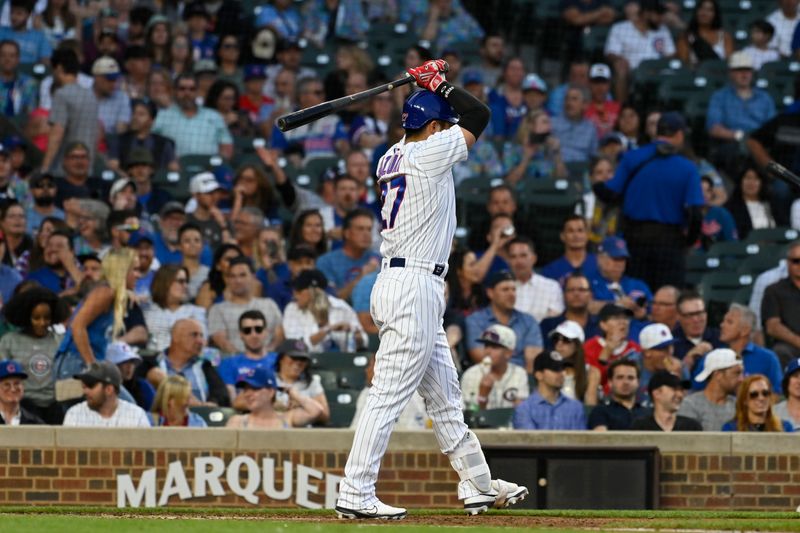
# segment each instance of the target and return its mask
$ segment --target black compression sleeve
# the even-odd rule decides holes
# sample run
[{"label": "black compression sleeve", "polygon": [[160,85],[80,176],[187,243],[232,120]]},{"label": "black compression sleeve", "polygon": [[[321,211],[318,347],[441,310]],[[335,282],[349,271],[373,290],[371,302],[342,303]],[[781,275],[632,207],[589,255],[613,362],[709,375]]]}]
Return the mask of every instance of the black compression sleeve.
[{"label": "black compression sleeve", "polygon": [[436,93],[443,97],[460,116],[458,125],[472,133],[477,139],[488,124],[490,117],[490,110],[487,106],[464,89],[455,86],[445,81],[440,84],[436,91]]}]

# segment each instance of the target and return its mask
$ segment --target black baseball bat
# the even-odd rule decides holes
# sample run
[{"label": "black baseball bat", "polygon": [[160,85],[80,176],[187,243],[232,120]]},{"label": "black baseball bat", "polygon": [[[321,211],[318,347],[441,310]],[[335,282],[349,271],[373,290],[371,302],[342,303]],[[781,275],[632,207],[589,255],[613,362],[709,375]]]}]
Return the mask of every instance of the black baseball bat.
[{"label": "black baseball bat", "polygon": [[800,187],[800,177],[775,161],[770,161],[766,166],[767,171],[772,175],[798,187]]},{"label": "black baseball bat", "polygon": [[276,122],[280,131],[285,132],[310,123],[330,114],[334,113],[355,103],[372,97],[400,86],[414,82],[414,77],[408,76],[358,93],[333,100],[324,102],[301,110],[284,115],[278,118]]}]

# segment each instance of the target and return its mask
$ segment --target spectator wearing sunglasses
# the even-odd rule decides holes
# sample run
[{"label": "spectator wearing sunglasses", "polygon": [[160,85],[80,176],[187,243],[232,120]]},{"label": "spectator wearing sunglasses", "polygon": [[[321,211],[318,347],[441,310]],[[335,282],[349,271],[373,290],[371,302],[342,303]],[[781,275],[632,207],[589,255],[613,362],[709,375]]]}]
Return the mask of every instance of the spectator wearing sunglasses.
[{"label": "spectator wearing sunglasses", "polygon": [[245,348],[239,353],[223,359],[218,368],[218,372],[227,386],[230,396],[233,400],[234,406],[238,406],[235,398],[240,390],[235,387],[241,377],[248,374],[254,368],[265,368],[271,371],[275,366],[277,354],[268,350],[268,341],[269,335],[266,318],[260,310],[249,310],[242,313],[238,320],[239,335]]},{"label": "spectator wearing sunglasses", "polygon": [[32,206],[27,210],[26,225],[26,233],[32,235],[37,232],[43,220],[48,217],[54,217],[63,220],[65,216],[64,212],[55,205],[57,187],[55,178],[52,175],[45,173],[33,175],[30,180],[30,189],[33,201]]},{"label": "spectator wearing sunglasses", "polygon": [[773,387],[767,377],[761,374],[754,374],[744,379],[737,396],[735,418],[722,425],[722,431],[773,432],[793,432],[792,426],[789,422],[779,419],[772,411],[772,395]]}]

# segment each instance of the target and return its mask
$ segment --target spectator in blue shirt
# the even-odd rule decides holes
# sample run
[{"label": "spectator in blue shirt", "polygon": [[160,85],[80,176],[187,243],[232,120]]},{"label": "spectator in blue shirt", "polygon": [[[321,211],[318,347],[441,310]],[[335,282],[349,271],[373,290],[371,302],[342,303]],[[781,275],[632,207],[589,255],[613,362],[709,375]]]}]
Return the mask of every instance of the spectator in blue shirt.
[{"label": "spectator in blue shirt", "polygon": [[30,273],[27,279],[35,281],[57,294],[62,296],[75,292],[83,277],[81,273],[74,255],[72,239],[70,234],[63,231],[55,231],[48,237],[44,251],[44,266]]},{"label": "spectator in blue shirt", "polygon": [[376,281],[378,272],[374,271],[362,277],[355,287],[352,294],[352,306],[358,317],[360,323],[365,332],[370,335],[377,335],[379,331],[371,316],[370,309],[370,301],[371,291]]},{"label": "spectator in blue shirt", "polygon": [[365,209],[358,208],[346,214],[342,228],[343,246],[339,249],[320,256],[317,261],[317,267],[336,290],[336,296],[349,302],[354,287],[363,277],[379,268],[380,264],[380,256],[371,251],[373,225],[375,221],[371,212]]},{"label": "spectator in blue shirt", "polygon": [[26,116],[37,107],[38,90],[36,81],[31,77],[19,72],[19,68],[21,51],[20,44],[10,39],[0,40],[0,115],[11,117]]},{"label": "spectator in blue shirt", "polygon": [[245,347],[242,352],[223,359],[218,367],[217,372],[225,383],[234,406],[239,407],[244,405],[236,401],[237,391],[235,386],[241,375],[246,374],[249,369],[258,367],[273,370],[277,361],[277,353],[268,351],[267,347],[269,334],[266,318],[260,310],[249,310],[242,313],[238,320],[239,334]]},{"label": "spectator in blue shirt", "polygon": [[564,383],[564,362],[557,352],[541,353],[533,363],[534,374],[537,381],[537,387],[526,400],[515,408],[513,419],[513,429],[560,430],[586,430],[586,424],[583,406],[579,401],[566,397],[561,393]]},{"label": "spectator in blue shirt", "polygon": [[295,40],[300,38],[303,27],[303,22],[302,17],[298,10],[293,6],[292,0],[275,0],[272,5],[264,5],[258,13],[255,24],[257,28],[270,27],[276,31],[280,37]]},{"label": "spectator in blue shirt", "polygon": [[[653,301],[652,291],[643,280],[624,275],[630,255],[625,241],[618,237],[606,237],[598,248],[598,257],[599,275],[591,280],[591,284],[594,302],[590,309],[599,310],[606,302],[613,302],[631,311],[635,320],[631,323],[631,332],[632,338],[636,339],[647,315],[648,303]],[[636,322],[641,323],[636,328]]]},{"label": "spectator in blue shirt", "polygon": [[28,0],[11,0],[10,17],[10,27],[0,27],[0,40],[9,39],[19,44],[20,60],[21,64],[31,64],[39,62],[47,63],[52,53],[52,48],[46,36],[42,31],[28,28],[28,21],[33,3]]},{"label": "spectator in blue shirt", "polygon": [[533,361],[542,350],[543,344],[539,324],[532,316],[514,309],[516,301],[516,284],[513,275],[505,270],[490,276],[486,284],[486,291],[489,305],[474,312],[467,317],[466,324],[466,344],[469,357],[473,363],[479,363],[484,357],[483,346],[477,343],[481,333],[491,325],[497,323],[508,326],[515,332],[517,339],[517,345],[511,359],[512,363],[522,366],[530,374],[533,370]]},{"label": "spectator in blue shirt", "polygon": [[[175,201],[170,201],[163,206],[159,213],[159,231],[153,235],[153,243],[156,257],[161,264],[182,263],[182,255],[179,246],[178,230],[187,221],[183,205]],[[212,253],[208,245],[204,243],[201,255],[201,264],[211,267],[212,259]]]},{"label": "spectator in blue shirt", "polygon": [[188,33],[192,48],[192,52],[194,61],[202,59],[214,59],[218,38],[208,30],[210,22],[210,15],[202,2],[196,1],[186,6],[183,14],[183,18],[187,25]]},{"label": "spectator in blue shirt", "polygon": [[742,142],[747,134],[757,129],[776,114],[774,100],[766,91],[753,87],[753,59],[747,52],[735,52],[729,59],[730,84],[716,91],[711,97],[706,118],[706,128],[713,142],[711,161],[732,176],[741,157],[745,152]]},{"label": "spectator in blue shirt", "polygon": [[601,334],[597,317],[589,313],[589,307],[592,297],[590,282],[587,277],[580,273],[574,272],[565,279],[563,290],[565,309],[561,315],[547,318],[541,321],[540,326],[542,336],[546,341],[546,349],[554,349],[553,342],[549,335],[563,322],[569,320],[578,324],[584,332],[584,338],[588,339]]},{"label": "spectator in blue shirt", "polygon": [[568,276],[576,272],[581,273],[590,280],[600,275],[599,274],[596,256],[588,250],[589,237],[586,219],[581,215],[576,214],[570,216],[564,221],[560,235],[560,239],[564,245],[564,255],[548,264],[542,270],[540,274],[558,281],[563,287]]},{"label": "spectator in blue shirt", "polygon": [[[777,355],[771,350],[758,346],[752,342],[752,336],[755,330],[755,314],[746,306],[736,303],[732,303],[720,326],[720,340],[728,345],[743,361],[745,377],[757,374],[765,375],[772,384],[775,394],[780,395],[783,372]],[[705,367],[702,361],[695,366],[695,375]]]}]

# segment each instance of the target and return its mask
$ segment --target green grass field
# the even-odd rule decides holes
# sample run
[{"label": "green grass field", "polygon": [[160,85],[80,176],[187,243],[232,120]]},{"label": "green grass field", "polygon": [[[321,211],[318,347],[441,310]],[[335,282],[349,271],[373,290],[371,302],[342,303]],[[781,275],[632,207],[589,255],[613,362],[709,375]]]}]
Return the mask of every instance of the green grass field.
[{"label": "green grass field", "polygon": [[133,509],[71,507],[8,507],[0,510],[0,531],[91,533],[145,533],[158,532],[181,533],[228,532],[232,533],[279,532],[292,533],[370,531],[388,527],[406,533],[441,531],[476,532],[492,531],[517,532],[545,531],[549,533],[595,530],[604,531],[637,529],[658,530],[753,531],[800,531],[800,513],[693,511],[500,511],[476,517],[467,517],[457,511],[412,511],[406,520],[386,522],[342,521],[336,519],[330,510],[312,511],[293,509],[201,509],[179,508]]}]

